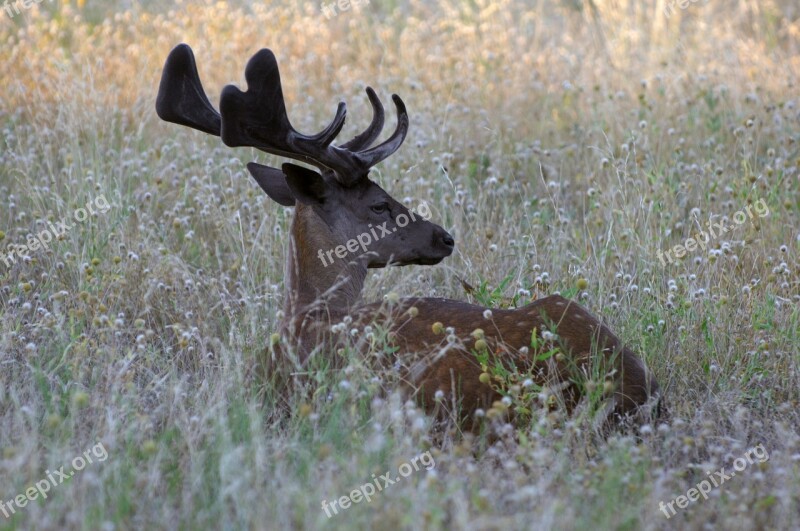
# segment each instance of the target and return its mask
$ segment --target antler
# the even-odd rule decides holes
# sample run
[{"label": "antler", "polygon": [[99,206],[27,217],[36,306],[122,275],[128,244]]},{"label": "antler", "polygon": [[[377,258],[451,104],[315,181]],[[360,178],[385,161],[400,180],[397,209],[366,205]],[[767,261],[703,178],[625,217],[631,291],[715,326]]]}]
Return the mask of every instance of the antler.
[{"label": "antler", "polygon": [[370,168],[391,155],[400,147],[408,132],[409,121],[405,105],[397,95],[392,95],[397,111],[397,128],[383,144],[369,148],[382,131],[384,123],[384,108],[372,87],[365,88],[373,110],[373,118],[368,128],[348,142],[338,147],[332,144],[345,123],[346,105],[340,101],[334,119],[325,129],[313,136],[303,135],[293,128],[286,111],[277,61],[271,49],[262,49],[249,60],[245,72],[248,90],[243,92],[233,85],[224,87],[220,99],[220,112],[216,111],[207,98],[200,80],[192,50],[187,44],[180,44],[171,51],[165,64],[156,104],[157,113],[163,120],[194,128],[221,137],[225,144],[232,147],[249,146],[270,153],[302,161],[324,169],[332,170],[342,184],[349,186],[366,176]]},{"label": "antler", "polygon": [[206,95],[199,77],[193,52],[187,44],[179,44],[168,55],[163,71],[156,103],[156,110],[159,117],[166,121],[194,128],[215,136],[220,136],[221,119],[219,114],[210,103]]},{"label": "antler", "polygon": [[351,140],[341,146],[344,150],[359,151],[367,148],[375,141],[382,131],[384,124],[384,109],[374,90],[368,86],[366,90],[368,97],[373,108],[373,118],[369,127]]},{"label": "antler", "polygon": [[287,116],[276,58],[270,49],[262,49],[249,60],[245,73],[248,89],[245,93],[231,84],[223,89],[220,100],[220,108],[222,115],[222,140],[229,146],[250,146],[271,153],[304,161],[321,168],[333,170],[340,182],[346,185],[353,184],[365,176],[370,168],[396,151],[402,143],[407,133],[409,123],[405,105],[397,95],[393,95],[398,115],[398,125],[393,135],[382,144],[370,149],[365,149],[376,139],[383,127],[384,117],[383,107],[372,89],[367,87],[367,94],[373,107],[374,115],[371,124],[363,133],[341,146],[331,145],[343,126],[347,108],[343,101],[339,104],[336,115],[330,125],[317,135],[307,136],[295,131]]},{"label": "antler", "polygon": [[262,49],[250,59],[244,72],[248,87],[247,92],[243,92],[233,85],[226,86],[221,93],[220,108],[223,114],[221,137],[225,144],[232,147],[244,146],[255,147],[269,153],[296,159],[318,166],[322,165],[331,169],[338,167],[345,169],[344,163],[330,145],[345,123],[346,105],[340,101],[335,117],[329,126],[316,135],[308,136],[299,133],[292,127],[286,111],[277,63],[274,55],[269,49]]}]

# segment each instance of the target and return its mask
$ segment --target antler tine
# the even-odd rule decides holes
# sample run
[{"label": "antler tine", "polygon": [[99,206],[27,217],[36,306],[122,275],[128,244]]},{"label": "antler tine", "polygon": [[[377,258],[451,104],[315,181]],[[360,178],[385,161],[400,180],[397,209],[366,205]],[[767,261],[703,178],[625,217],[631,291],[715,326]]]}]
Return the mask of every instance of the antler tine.
[{"label": "antler tine", "polygon": [[365,151],[361,151],[355,154],[359,162],[364,167],[369,168],[377,164],[391,155],[401,146],[408,132],[409,126],[409,120],[405,104],[397,94],[393,94],[392,98],[397,110],[397,126],[395,132],[385,141],[381,144]]},{"label": "antler tine", "polygon": [[335,148],[331,143],[344,125],[346,110],[345,103],[340,103],[332,123],[318,134],[311,136],[301,134],[292,127],[286,111],[277,62],[272,50],[262,49],[249,60],[245,72],[248,89],[245,93],[232,84],[223,89],[220,99],[220,109],[222,117],[221,136],[224,143],[230,147],[244,146],[255,147],[266,152],[302,161],[319,167],[334,170],[340,179],[345,179],[357,169],[357,163],[347,151]]},{"label": "antler tine", "polygon": [[367,129],[346,143],[339,146],[343,149],[351,151],[360,151],[369,147],[377,138],[383,129],[385,116],[384,109],[380,100],[377,96],[375,92],[371,87],[367,87],[366,91],[373,109],[373,119]]},{"label": "antler tine", "polygon": [[[345,123],[346,111],[346,105],[344,102],[340,102],[337,107],[337,111],[333,121],[331,123],[327,128],[316,135],[305,137],[310,142],[320,145],[324,147],[328,147],[338,135]],[[305,135],[300,135],[295,130],[295,134],[299,136],[303,136]]]},{"label": "antler tine", "polygon": [[206,95],[199,77],[193,52],[187,44],[180,44],[172,50],[168,56],[163,69],[156,104],[156,110],[159,117],[166,121],[190,127],[219,137],[221,128],[221,120],[220,115],[211,104]]}]

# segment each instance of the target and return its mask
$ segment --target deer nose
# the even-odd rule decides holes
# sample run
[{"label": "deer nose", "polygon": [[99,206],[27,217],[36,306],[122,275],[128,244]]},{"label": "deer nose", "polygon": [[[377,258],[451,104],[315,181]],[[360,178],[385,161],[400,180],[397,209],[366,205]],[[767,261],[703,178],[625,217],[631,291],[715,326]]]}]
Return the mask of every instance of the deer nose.
[{"label": "deer nose", "polygon": [[450,234],[445,231],[442,236],[441,240],[443,244],[451,249],[454,248],[455,243],[453,238]]}]

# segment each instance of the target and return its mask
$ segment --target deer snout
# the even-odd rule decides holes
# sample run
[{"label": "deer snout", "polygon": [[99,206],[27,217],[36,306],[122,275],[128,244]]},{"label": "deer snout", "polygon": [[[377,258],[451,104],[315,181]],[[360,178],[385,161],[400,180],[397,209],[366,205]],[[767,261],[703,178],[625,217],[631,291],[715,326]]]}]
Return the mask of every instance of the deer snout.
[{"label": "deer snout", "polygon": [[448,232],[441,228],[440,228],[434,233],[435,242],[440,243],[445,247],[451,252],[454,248],[455,242],[452,236]]}]

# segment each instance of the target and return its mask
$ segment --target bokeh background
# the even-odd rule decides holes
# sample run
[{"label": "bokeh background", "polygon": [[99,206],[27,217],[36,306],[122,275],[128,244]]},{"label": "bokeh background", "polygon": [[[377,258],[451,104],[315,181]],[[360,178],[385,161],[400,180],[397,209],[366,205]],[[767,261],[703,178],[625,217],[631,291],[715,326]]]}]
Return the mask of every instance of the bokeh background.
[{"label": "bokeh background", "polygon": [[[331,2],[43,1],[26,8],[19,0],[0,5],[0,245],[18,244],[102,195],[113,207],[78,224],[51,245],[0,266],[0,500],[8,501],[100,442],[109,454],[7,518],[0,512],[0,529],[278,529],[282,528],[471,529],[791,529],[800,526],[800,377],[800,219],[800,7],[794,0],[366,1],[331,15]],[[244,84],[243,69],[251,54],[267,46],[278,55],[290,117],[300,131],[318,131],[343,99],[350,109],[343,139],[364,128],[372,115],[363,88],[372,85],[385,102],[397,92],[408,105],[412,128],[402,149],[373,172],[374,179],[410,206],[426,201],[458,242],[455,254],[439,266],[371,271],[363,298],[376,301],[388,294],[441,296],[512,308],[554,291],[582,301],[645,359],[666,391],[672,421],[602,439],[586,420],[541,412],[524,426],[496,425],[500,440],[433,433],[432,420],[394,391],[397,386],[354,355],[344,371],[318,371],[313,392],[285,393],[253,369],[271,337],[283,299],[283,268],[291,210],[270,202],[245,172],[250,159],[277,165],[281,160],[246,149],[228,149],[213,137],[159,121],[153,109],[161,68],[169,50],[181,41],[191,44],[212,103],[226,83]],[[328,519],[321,506],[426,450],[436,458],[434,470],[417,472],[373,498]],[[769,455],[668,519],[658,508],[761,443]],[[675,263],[663,263],[657,254],[684,242],[709,220],[724,220],[762,199],[769,208]]]}]

